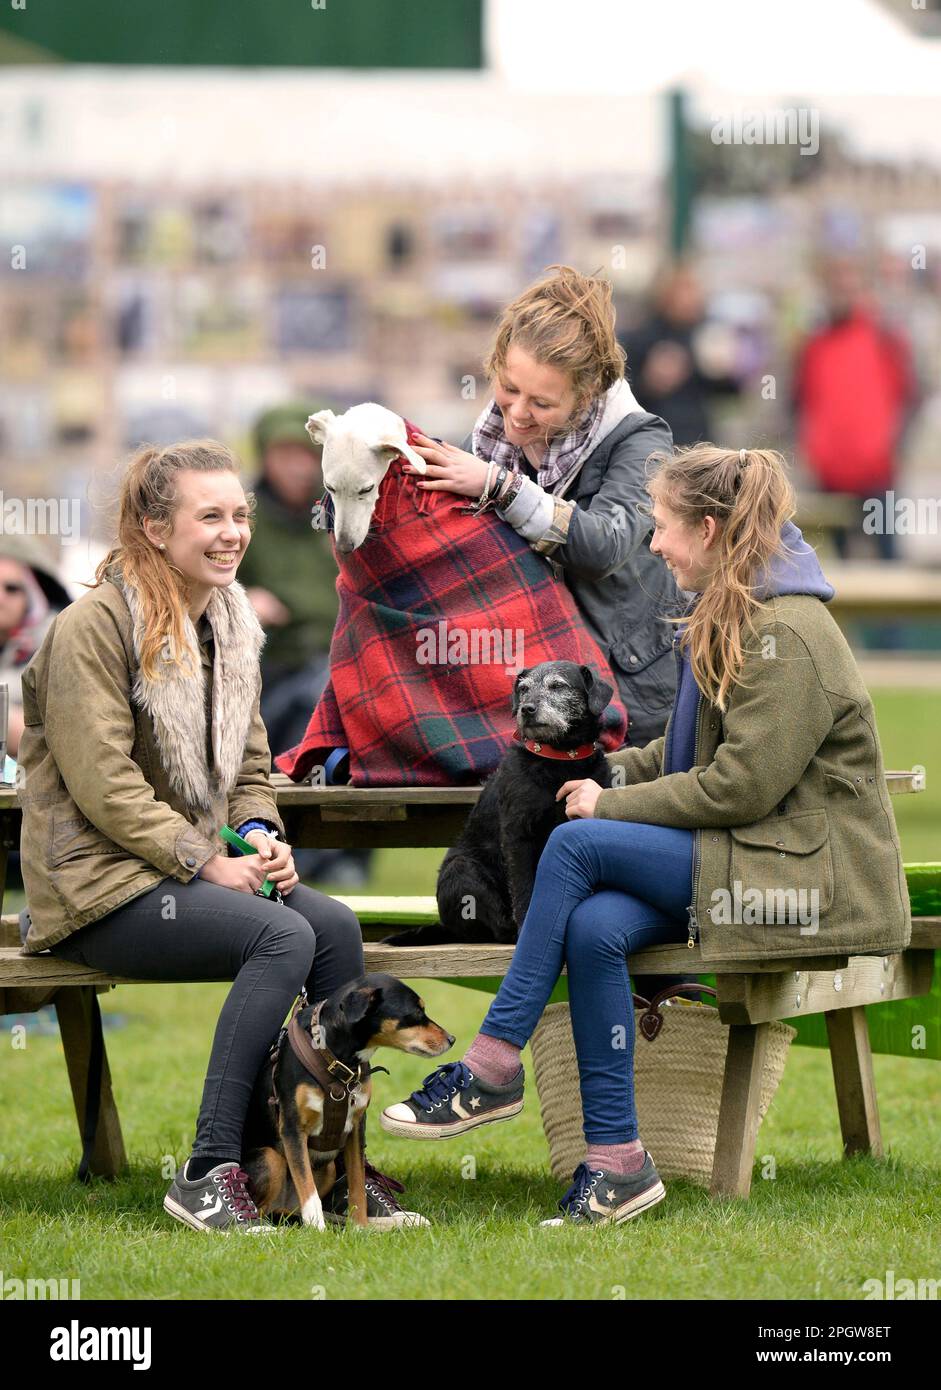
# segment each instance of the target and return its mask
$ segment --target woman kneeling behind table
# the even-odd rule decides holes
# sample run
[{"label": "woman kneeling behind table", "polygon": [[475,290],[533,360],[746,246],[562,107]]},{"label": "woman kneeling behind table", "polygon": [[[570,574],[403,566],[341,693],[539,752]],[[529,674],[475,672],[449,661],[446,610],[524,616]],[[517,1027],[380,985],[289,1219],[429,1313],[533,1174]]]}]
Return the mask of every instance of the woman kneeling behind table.
[{"label": "woman kneeling behind table", "polygon": [[911,939],[910,906],[872,704],[845,638],[824,605],[835,593],[792,521],[794,497],[780,455],[767,450],[728,451],[700,443],[658,463],[648,482],[654,528],[650,546],[692,598],[677,623],[678,687],[664,737],[608,755],[624,782],[605,791],[590,779],[569,781],[560,790],[569,820],[553,832],[540,859],[532,897],[509,971],[464,1061],[441,1066],[406,1101],[387,1108],[380,1121],[389,1132],[413,1139],[442,1139],[520,1112],[524,1093],[520,1055],[566,965],[587,1151],[551,1225],[623,1222],[662,1200],[665,1189],[638,1135],[633,1092],[634,1025],[627,957],[642,947],[662,942],[699,943],[704,962],[845,953],[884,954],[904,949]]},{"label": "woman kneeling behind table", "polygon": [[[23,676],[23,873],[31,923],[25,950],[53,954],[118,976],[154,981],[234,980],[216,1027],[191,1156],[177,1174],[163,1205],[170,1214],[195,1229],[269,1230],[251,1196],[240,1160],[243,1127],[256,1075],[293,1000],[304,985],[313,1005],[365,971],[360,925],[349,908],[299,882],[269,779],[270,753],[259,706],[262,629],[235,574],[251,538],[252,497],[242,491],[236,460],[221,444],[208,440],[137,451],[122,481],[117,545],[96,571],[97,585],[58,616]],[[403,1212],[384,1177],[367,1167],[368,1218],[384,1228],[425,1223],[416,1213]],[[228,822],[258,849],[258,855],[230,858],[220,853],[219,828]],[[323,1204],[331,1220],[346,1219],[346,1181],[341,1176]],[[267,876],[282,892],[282,903],[255,894]]]}]

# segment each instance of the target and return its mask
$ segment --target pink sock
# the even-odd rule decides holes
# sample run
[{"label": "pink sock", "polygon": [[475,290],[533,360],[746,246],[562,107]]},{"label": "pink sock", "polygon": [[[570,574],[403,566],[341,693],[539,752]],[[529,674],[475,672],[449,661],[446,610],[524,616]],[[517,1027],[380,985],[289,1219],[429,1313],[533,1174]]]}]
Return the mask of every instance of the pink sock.
[{"label": "pink sock", "polygon": [[478,1033],[464,1057],[465,1062],[478,1077],[486,1083],[494,1086],[507,1084],[515,1077],[520,1068],[520,1048],[508,1042]]},{"label": "pink sock", "polygon": [[592,1145],[588,1148],[585,1161],[591,1169],[602,1168],[614,1174],[627,1175],[638,1171],[643,1167],[645,1160],[645,1150],[641,1141],[637,1140],[629,1143],[609,1145]]}]

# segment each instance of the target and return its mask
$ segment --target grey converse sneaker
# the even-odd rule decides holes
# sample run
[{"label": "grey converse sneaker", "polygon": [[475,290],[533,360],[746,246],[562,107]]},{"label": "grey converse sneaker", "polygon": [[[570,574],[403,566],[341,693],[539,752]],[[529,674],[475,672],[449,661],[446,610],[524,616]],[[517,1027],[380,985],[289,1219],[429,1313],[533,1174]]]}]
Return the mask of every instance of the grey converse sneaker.
[{"label": "grey converse sneaker", "polygon": [[524,1072],[522,1066],[512,1082],[502,1086],[492,1086],[478,1079],[464,1061],[442,1065],[424,1080],[422,1088],[412,1093],[408,1099],[385,1109],[380,1118],[381,1127],[394,1135],[416,1139],[442,1139],[458,1135],[484,1124],[507,1120],[520,1113],[523,1107]]},{"label": "grey converse sneaker", "polygon": [[600,1169],[591,1169],[584,1161],[574,1172],[572,1185],[558,1204],[564,1215],[541,1221],[540,1226],[556,1227],[578,1224],[620,1223],[636,1216],[664,1199],[666,1191],[649,1155],[646,1151],[643,1169],[628,1175],[616,1174]]},{"label": "grey converse sneaker", "polygon": [[228,1232],[234,1230],[253,1234],[275,1231],[279,1229],[260,1215],[248,1187],[248,1174],[233,1160],[213,1168],[203,1179],[190,1181],[185,1176],[186,1164],[179,1170],[164,1200],[164,1209],[176,1219],[196,1230]]},{"label": "grey converse sneaker", "polygon": [[[420,1213],[404,1210],[395,1194],[404,1192],[404,1186],[392,1178],[381,1173],[366,1160],[365,1165],[365,1184],[368,1228],[379,1231],[426,1226],[432,1224]],[[334,1224],[345,1224],[348,1213],[348,1184],[345,1172],[338,1176],[334,1186],[323,1200],[324,1219]]]}]

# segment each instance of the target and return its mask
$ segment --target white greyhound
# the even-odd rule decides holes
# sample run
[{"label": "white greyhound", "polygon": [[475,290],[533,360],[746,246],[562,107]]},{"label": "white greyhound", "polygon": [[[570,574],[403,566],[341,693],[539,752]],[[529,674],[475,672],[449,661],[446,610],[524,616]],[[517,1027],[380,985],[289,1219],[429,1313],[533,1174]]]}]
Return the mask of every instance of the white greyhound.
[{"label": "white greyhound", "polygon": [[402,454],[419,473],[426,473],[426,462],[409,447],[404,419],[388,409],[374,403],[363,403],[350,408],[340,417],[328,408],[310,416],[306,428],[313,442],[323,446],[322,469],[325,488],[334,502],[334,538],[337,550],[346,555],[362,545],[368,533],[380,485],[392,460]]}]

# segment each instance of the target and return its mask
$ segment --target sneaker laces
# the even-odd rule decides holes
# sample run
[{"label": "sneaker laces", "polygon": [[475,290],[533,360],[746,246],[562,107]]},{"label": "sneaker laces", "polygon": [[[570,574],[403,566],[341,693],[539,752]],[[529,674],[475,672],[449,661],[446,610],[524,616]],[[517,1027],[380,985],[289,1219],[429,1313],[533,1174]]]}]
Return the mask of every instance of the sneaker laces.
[{"label": "sneaker laces", "polygon": [[239,1221],[260,1220],[260,1214],[248,1188],[248,1174],[240,1167],[235,1167],[218,1176],[215,1180],[222,1192],[224,1200]]},{"label": "sneaker laces", "polygon": [[405,1189],[403,1184],[374,1168],[367,1160],[364,1165],[366,1183],[374,1188],[377,1194],[390,1208],[394,1213],[403,1210],[394,1193],[403,1193]]},{"label": "sneaker laces", "polygon": [[424,1079],[422,1088],[413,1092],[410,1098],[419,1108],[428,1113],[437,1105],[464,1089],[472,1079],[472,1074],[464,1062],[456,1062],[443,1065]]},{"label": "sneaker laces", "polygon": [[573,1183],[558,1204],[560,1209],[569,1216],[579,1216],[591,1195],[597,1182],[602,1175],[600,1170],[592,1171],[587,1163],[583,1162],[578,1167],[573,1175]]}]

